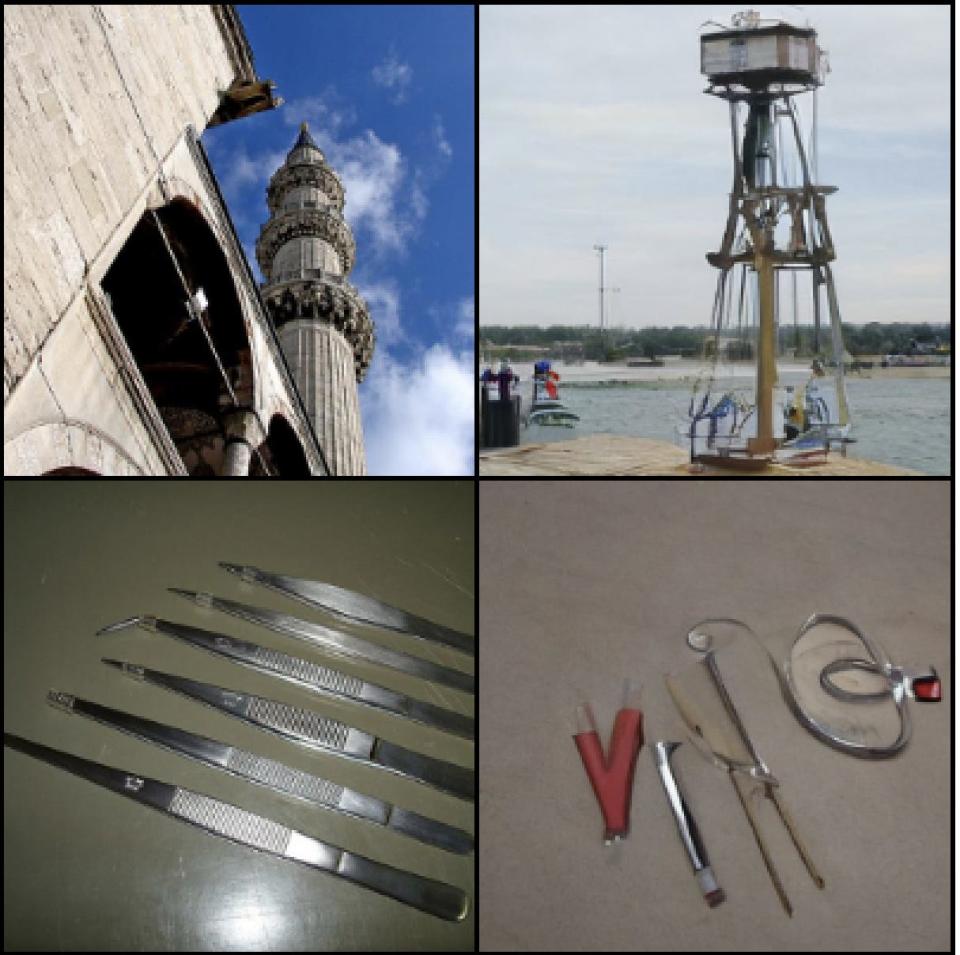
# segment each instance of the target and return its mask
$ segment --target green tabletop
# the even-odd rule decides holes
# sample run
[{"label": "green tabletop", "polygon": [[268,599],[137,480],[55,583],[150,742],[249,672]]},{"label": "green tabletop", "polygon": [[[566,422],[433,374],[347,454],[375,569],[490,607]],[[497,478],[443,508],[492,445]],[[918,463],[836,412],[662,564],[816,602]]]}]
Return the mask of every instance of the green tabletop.
[{"label": "green tabletop", "polygon": [[473,673],[473,658],[402,635],[353,626],[232,576],[217,566],[218,560],[241,563],[348,587],[464,632],[474,633],[474,486],[472,482],[167,482],[46,481],[5,483],[4,730],[92,760],[208,794],[364,856],[461,887],[471,899],[470,913],[461,923],[448,923],[326,874],[228,842],[9,749],[4,750],[4,940],[6,949],[79,950],[473,949],[474,943],[474,855],[457,856],[364,822],[296,801],[45,703],[52,688],[236,745],[469,831],[474,832],[474,805],[387,772],[303,748],[171,692],[128,679],[99,660],[112,657],[315,710],[412,749],[464,766],[474,766],[474,743],[370,708],[334,701],[163,636],[135,629],[97,637],[99,627],[141,613],[215,630],[322,663],[405,693],[472,714],[474,697],[370,664],[336,661],[302,642],[199,607],[165,591],[172,586],[208,592],[320,622]]}]

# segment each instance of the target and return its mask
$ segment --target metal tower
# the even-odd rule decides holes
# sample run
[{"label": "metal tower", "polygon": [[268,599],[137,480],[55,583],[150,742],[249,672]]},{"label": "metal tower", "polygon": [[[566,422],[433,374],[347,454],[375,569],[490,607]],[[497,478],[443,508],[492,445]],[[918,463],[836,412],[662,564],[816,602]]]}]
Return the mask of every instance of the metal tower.
[{"label": "metal tower", "polygon": [[[816,184],[816,171],[808,159],[794,97],[807,91],[814,94],[813,152],[815,157],[816,89],[822,85],[828,67],[814,29],[761,19],[755,10],[733,16],[732,27],[701,34],[701,71],[710,81],[705,92],[729,101],[734,169],[728,216],[719,251],[707,255],[708,262],[719,270],[715,313],[728,296],[731,269],[738,264],[754,273],[758,322],[756,394],[756,434],[747,441],[749,452],[768,452],[777,446],[782,430],[775,418],[773,392],[776,384],[777,276],[780,271],[801,270],[811,272],[815,329],[819,332],[822,287],[826,290],[836,364],[836,406],[828,427],[846,426],[848,415],[843,379],[843,351],[839,310],[830,263],[836,256],[826,217],[825,198],[837,188]],[[741,106],[746,106],[746,118],[741,129]]]}]

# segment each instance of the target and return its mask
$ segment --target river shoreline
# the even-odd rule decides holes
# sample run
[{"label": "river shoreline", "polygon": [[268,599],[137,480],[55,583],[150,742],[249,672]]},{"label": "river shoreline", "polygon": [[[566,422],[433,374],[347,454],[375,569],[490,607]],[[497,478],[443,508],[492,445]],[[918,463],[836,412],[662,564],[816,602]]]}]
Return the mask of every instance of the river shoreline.
[{"label": "river shoreline", "polygon": [[[576,364],[552,362],[552,367],[560,376],[561,389],[568,388],[613,385],[629,386],[633,384],[667,382],[674,383],[693,382],[706,376],[711,370],[710,365],[700,360],[680,359],[667,357],[662,366],[628,366],[625,362],[611,363],[600,363],[592,361]],[[952,367],[934,366],[919,367],[901,366],[881,368],[879,356],[866,356],[861,360],[874,362],[872,368],[845,372],[849,380],[869,379],[884,380],[919,379],[951,379]],[[755,375],[755,365],[751,362],[724,362],[717,365],[715,371],[718,377],[752,379]],[[810,363],[790,360],[777,363],[780,376],[789,382],[803,379],[810,374]],[[533,375],[533,362],[520,362],[510,365],[522,382],[531,380]],[[827,368],[828,376],[833,372]]]}]

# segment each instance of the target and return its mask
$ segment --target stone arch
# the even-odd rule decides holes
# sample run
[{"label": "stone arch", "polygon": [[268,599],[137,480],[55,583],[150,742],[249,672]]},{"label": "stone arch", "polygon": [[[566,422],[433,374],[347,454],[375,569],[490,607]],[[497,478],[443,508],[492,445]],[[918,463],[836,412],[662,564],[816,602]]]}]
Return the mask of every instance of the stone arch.
[{"label": "stone arch", "polygon": [[[311,475],[308,459],[298,434],[282,414],[276,413],[271,417],[266,438],[259,448],[251,463],[250,475],[263,475],[270,472],[279,477],[297,478],[307,477]],[[271,471],[264,471],[265,467]]]},{"label": "stone arch", "polygon": [[[100,282],[114,317],[189,474],[200,477],[219,474],[224,450],[223,414],[237,407],[255,407],[256,401],[250,326],[230,263],[224,253],[220,235],[204,214],[196,194],[184,183],[177,184],[181,194],[165,205],[145,211]],[[191,297],[196,305],[192,312],[187,303]]]},{"label": "stone arch", "polygon": [[88,475],[143,475],[143,470],[120,445],[103,432],[86,422],[69,420],[41,423],[20,433],[4,443],[4,474],[9,475],[45,475],[84,472]]}]

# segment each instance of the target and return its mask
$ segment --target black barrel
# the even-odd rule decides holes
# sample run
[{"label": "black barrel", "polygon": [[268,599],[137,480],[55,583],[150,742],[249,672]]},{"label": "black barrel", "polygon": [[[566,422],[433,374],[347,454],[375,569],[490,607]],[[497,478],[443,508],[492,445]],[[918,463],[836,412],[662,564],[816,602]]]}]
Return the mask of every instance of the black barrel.
[{"label": "black barrel", "polygon": [[489,399],[483,403],[483,446],[487,448],[512,447],[519,445],[520,417],[520,395],[514,395],[507,399]]}]

